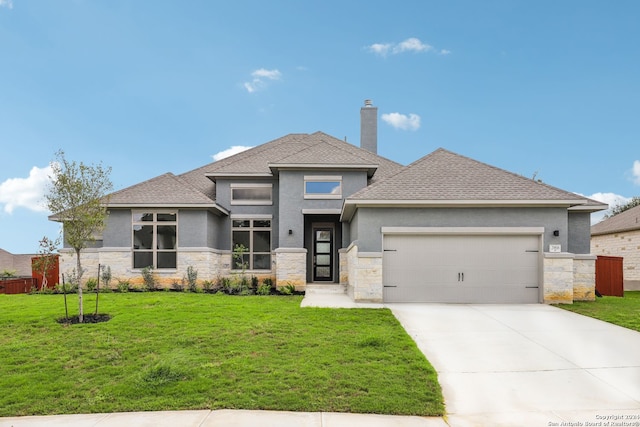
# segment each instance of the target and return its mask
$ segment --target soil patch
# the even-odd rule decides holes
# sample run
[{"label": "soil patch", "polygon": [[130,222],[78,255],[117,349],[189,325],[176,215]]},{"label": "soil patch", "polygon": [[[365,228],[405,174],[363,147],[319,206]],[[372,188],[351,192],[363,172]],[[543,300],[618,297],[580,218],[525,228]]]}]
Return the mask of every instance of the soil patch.
[{"label": "soil patch", "polygon": [[[83,323],[98,323],[105,322],[109,321],[112,317],[108,314],[85,314],[83,317]],[[73,324],[79,324],[79,317],[78,315],[67,318],[61,318],[57,319],[58,323],[66,325]]]}]

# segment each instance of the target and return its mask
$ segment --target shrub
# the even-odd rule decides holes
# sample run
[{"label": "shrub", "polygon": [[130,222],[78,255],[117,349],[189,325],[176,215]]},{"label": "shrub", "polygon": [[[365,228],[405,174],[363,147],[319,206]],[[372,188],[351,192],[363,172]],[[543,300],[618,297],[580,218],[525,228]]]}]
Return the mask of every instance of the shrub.
[{"label": "shrub", "polygon": [[178,281],[174,281],[171,286],[172,290],[182,292],[184,289],[184,285],[181,283],[176,282]]},{"label": "shrub", "polygon": [[211,293],[215,291],[215,288],[216,286],[213,281],[209,280],[206,280],[202,282],[202,287],[203,291],[207,293]]},{"label": "shrub", "polygon": [[101,275],[100,277],[102,281],[105,288],[109,288],[111,280],[112,280],[111,270],[110,266],[106,265],[105,265],[101,267]]},{"label": "shrub", "polygon": [[281,294],[286,295],[291,295],[295,293],[295,287],[294,285],[289,283],[289,284],[283,286],[278,289]]},{"label": "shrub", "polygon": [[263,284],[259,284],[257,289],[256,292],[257,295],[270,295],[271,293],[272,287],[269,285],[265,283],[261,283]]},{"label": "shrub", "polygon": [[55,285],[56,287],[56,292],[61,293],[72,293],[77,291],[77,288],[74,283],[67,283],[63,284],[59,283]]},{"label": "shrub", "polygon": [[189,290],[192,292],[197,292],[198,288],[197,287],[197,281],[198,271],[192,266],[188,266],[187,269],[186,277],[186,281],[188,285]]},{"label": "shrub", "polygon": [[155,275],[153,271],[153,266],[148,266],[143,268],[141,272],[143,279],[144,289],[150,291],[157,290],[157,286],[156,279]]},{"label": "shrub", "polygon": [[117,289],[120,292],[125,293],[129,291],[130,287],[130,283],[129,281],[125,279],[126,280],[118,280]]},{"label": "shrub", "polygon": [[16,277],[17,271],[15,270],[4,269],[0,275],[0,277],[5,278],[9,278]]},{"label": "shrub", "polygon": [[259,282],[257,277],[252,275],[251,278],[251,284],[250,286],[253,291],[257,290]]},{"label": "shrub", "polygon": [[86,281],[86,287],[89,292],[92,292],[96,290],[98,283],[97,279],[92,277]]}]

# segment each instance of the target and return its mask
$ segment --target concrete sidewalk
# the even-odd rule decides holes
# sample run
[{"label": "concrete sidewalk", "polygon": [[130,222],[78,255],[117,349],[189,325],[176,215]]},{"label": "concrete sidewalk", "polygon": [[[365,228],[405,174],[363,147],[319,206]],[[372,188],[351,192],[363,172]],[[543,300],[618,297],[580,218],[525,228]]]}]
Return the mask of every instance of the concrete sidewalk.
[{"label": "concrete sidewalk", "polygon": [[125,413],[68,415],[30,417],[0,418],[0,427],[165,427],[386,427],[390,426],[405,427],[446,427],[447,425],[442,418],[432,418],[340,413],[320,413],[240,410],[196,410],[188,411],[139,412]]}]

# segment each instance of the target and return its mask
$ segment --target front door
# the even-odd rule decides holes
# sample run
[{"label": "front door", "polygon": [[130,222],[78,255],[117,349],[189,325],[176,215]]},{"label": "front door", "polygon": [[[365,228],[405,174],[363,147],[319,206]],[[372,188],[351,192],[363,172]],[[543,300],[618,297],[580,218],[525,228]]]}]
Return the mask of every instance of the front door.
[{"label": "front door", "polygon": [[313,281],[333,281],[333,252],[334,232],[333,228],[327,227],[318,227],[313,229]]}]

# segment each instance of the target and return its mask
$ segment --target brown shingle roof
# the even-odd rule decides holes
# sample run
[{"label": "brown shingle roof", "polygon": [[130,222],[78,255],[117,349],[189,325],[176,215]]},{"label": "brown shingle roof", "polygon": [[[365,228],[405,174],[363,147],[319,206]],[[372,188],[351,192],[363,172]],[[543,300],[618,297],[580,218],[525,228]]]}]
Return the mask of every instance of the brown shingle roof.
[{"label": "brown shingle roof", "polygon": [[293,164],[302,165],[321,164],[344,165],[377,165],[377,169],[373,178],[372,182],[400,170],[402,165],[321,132],[316,132],[312,134],[291,134],[211,164],[202,169],[213,175],[238,174],[271,174],[270,164]]},{"label": "brown shingle roof", "polygon": [[361,190],[350,197],[349,200],[384,200],[457,201],[573,201],[577,204],[584,204],[587,198],[524,177],[440,148],[406,167],[399,172],[385,180]]},{"label": "brown shingle roof", "polygon": [[170,173],[165,174],[137,184],[113,193],[108,196],[108,202],[109,206],[125,205],[162,205],[173,206],[196,205],[203,205],[214,206],[214,202],[208,197],[192,185],[185,180]]},{"label": "brown shingle roof", "polygon": [[621,213],[606,219],[596,224],[591,227],[591,235],[601,235],[629,231],[640,230],[640,206],[636,206]]}]

